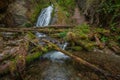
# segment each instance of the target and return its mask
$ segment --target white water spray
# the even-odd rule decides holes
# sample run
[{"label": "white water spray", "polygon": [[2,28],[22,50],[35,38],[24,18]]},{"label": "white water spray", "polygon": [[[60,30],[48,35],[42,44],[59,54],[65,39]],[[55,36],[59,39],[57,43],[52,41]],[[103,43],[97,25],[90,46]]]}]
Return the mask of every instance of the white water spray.
[{"label": "white water spray", "polygon": [[42,12],[41,12],[39,17],[38,18],[36,25],[36,27],[41,27],[48,26],[51,20],[51,16],[53,9],[53,5],[50,6],[42,10]]}]

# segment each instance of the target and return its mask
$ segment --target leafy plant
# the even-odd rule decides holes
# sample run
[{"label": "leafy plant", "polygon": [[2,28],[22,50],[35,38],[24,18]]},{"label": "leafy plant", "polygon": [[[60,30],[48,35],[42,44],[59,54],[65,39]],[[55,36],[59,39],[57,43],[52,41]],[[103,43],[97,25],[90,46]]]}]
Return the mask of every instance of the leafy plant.
[{"label": "leafy plant", "polygon": [[64,38],[66,36],[67,32],[62,32],[58,34],[60,35],[59,36],[62,38]]},{"label": "leafy plant", "polygon": [[[100,6],[98,10],[98,12],[104,16],[104,18],[108,18],[110,20],[106,22],[110,22],[108,23],[110,27],[112,25],[113,28],[113,24],[117,24],[119,23],[117,22],[119,18],[120,14],[119,15],[120,11],[120,0],[102,0]],[[116,25],[114,25],[114,26],[115,26]]]},{"label": "leafy plant", "polygon": [[73,0],[59,0],[58,3],[62,8],[63,10],[69,13],[73,11],[75,6],[75,1]]}]

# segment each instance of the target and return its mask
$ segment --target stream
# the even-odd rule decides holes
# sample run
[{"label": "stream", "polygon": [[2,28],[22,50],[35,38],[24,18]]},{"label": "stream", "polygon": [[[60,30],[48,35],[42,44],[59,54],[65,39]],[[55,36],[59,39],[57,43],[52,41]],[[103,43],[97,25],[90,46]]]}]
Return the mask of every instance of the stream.
[{"label": "stream", "polygon": [[[42,56],[42,59],[47,60],[48,64],[49,65],[45,65],[47,66],[43,68],[45,68],[43,72],[42,70],[41,77],[42,78],[38,80],[80,80],[79,77],[75,76],[76,75],[76,71],[74,69],[72,65],[68,65],[67,60],[71,60],[69,59],[71,58],[65,55],[61,52],[57,51],[51,51],[47,53]],[[51,15],[53,11],[53,5],[52,5],[48,7],[44,9],[43,9],[38,18],[36,25],[36,27],[44,26],[44,27],[49,25],[51,21]],[[50,41],[57,42],[58,46],[64,50],[67,47],[68,43],[66,42],[62,43],[62,44],[54,39],[53,39],[46,35],[42,33],[36,32],[36,36],[40,39],[44,39],[43,38],[48,40]]]}]

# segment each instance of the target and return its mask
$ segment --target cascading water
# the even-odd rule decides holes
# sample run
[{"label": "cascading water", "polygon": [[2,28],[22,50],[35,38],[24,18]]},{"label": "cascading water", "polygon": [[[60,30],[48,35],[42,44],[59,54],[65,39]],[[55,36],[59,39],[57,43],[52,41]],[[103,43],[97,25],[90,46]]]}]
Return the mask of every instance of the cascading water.
[{"label": "cascading water", "polygon": [[48,26],[51,20],[51,16],[53,9],[53,5],[50,6],[42,10],[42,12],[41,12],[39,17],[38,18],[36,25],[36,27],[41,27]]},{"label": "cascading water", "polygon": [[[43,58],[49,62],[49,66],[46,66],[45,70],[43,71],[41,75],[41,79],[38,80],[70,80],[74,74],[74,71],[72,67],[67,68],[69,67],[68,66],[65,61],[65,60],[69,58],[69,57],[65,55],[61,52],[57,51],[53,51],[49,52],[42,56],[42,58]],[[44,27],[49,25],[51,20],[51,15],[53,10],[53,6],[50,6],[46,8],[42,10],[42,11],[39,17],[38,16],[38,20],[36,24],[36,27]],[[55,41],[57,40],[53,39],[46,35],[42,33],[37,32],[36,35],[37,37],[41,39],[42,38],[44,38],[50,41]],[[62,48],[64,50],[66,47],[68,43],[66,43],[62,44],[58,43],[60,48]],[[75,76],[74,80],[78,80],[80,79],[76,79],[76,78]],[[58,40],[57,42],[59,42]]]},{"label": "cascading water", "polygon": [[[38,16],[38,20],[36,24],[36,27],[44,27],[49,25],[51,20],[51,16],[53,9],[53,5],[52,5],[48,7],[44,9],[43,9],[39,17]],[[56,61],[66,59],[69,57],[65,55],[61,52],[57,51],[52,51],[50,52],[49,52],[42,57],[47,58],[53,61]],[[42,37],[46,38],[45,37],[47,38],[48,36],[42,33],[37,32],[36,34],[38,38],[44,38]],[[58,45],[64,50],[67,45],[67,43],[64,44],[60,45],[62,44]]]},{"label": "cascading water", "polygon": [[[53,5],[52,5],[48,7],[44,9],[43,9],[38,18],[36,25],[36,27],[44,27],[49,25],[51,20],[51,16],[53,9]],[[45,37],[46,37],[46,35],[42,33],[36,32],[36,34],[38,38]]]}]

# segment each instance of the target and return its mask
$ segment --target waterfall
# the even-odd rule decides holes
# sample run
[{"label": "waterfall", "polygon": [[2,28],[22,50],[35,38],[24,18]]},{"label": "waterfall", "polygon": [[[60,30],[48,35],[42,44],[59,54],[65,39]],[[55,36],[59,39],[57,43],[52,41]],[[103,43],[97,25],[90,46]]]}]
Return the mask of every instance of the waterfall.
[{"label": "waterfall", "polygon": [[[42,12],[41,12],[39,17],[38,18],[36,25],[36,27],[41,27],[48,26],[50,24],[52,11],[53,11],[53,5],[50,6],[42,10]],[[49,52],[44,55],[43,54],[43,58],[45,58],[49,59],[53,61],[59,61],[60,63],[61,60],[68,59],[68,56],[64,55],[62,52],[56,51],[53,51]],[[36,36],[39,38],[43,38],[43,37],[47,39],[48,37],[48,36],[42,33],[36,32]],[[62,49],[64,50],[66,48],[67,44],[68,43],[66,43],[58,45],[61,46]]]},{"label": "waterfall", "polygon": [[53,9],[53,5],[50,6],[42,10],[42,12],[41,12],[39,17],[38,18],[36,25],[36,27],[39,27],[48,26],[51,20],[51,16]]},{"label": "waterfall", "polygon": [[[54,62],[65,62],[63,61],[70,58],[70,57],[66,55],[59,51],[53,51],[49,52],[42,57],[49,59]],[[63,47],[60,47],[64,50],[66,48],[68,43],[64,43],[64,44],[59,45]]]},{"label": "waterfall", "polygon": [[[41,27],[48,26],[50,24],[52,11],[53,11],[53,5],[49,6],[47,8],[43,9],[38,18],[36,25],[36,27]],[[46,37],[46,35],[42,33],[36,32],[36,36],[39,38],[44,37]]]}]

